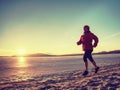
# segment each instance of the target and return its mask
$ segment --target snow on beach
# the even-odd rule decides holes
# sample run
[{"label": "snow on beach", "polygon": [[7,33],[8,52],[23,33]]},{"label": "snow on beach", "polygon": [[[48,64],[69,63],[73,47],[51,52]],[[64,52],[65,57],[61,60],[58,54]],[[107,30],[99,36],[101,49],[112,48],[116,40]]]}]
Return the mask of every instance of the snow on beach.
[{"label": "snow on beach", "polygon": [[89,75],[85,76],[86,77],[82,76],[82,71],[77,70],[75,71],[62,73],[60,74],[52,74],[38,77],[34,77],[30,79],[23,81],[14,82],[4,83],[0,83],[0,90],[120,90],[120,64],[116,64],[114,65],[104,66],[100,67],[100,69],[98,73],[96,74],[94,74],[94,70],[90,71],[89,70]]}]

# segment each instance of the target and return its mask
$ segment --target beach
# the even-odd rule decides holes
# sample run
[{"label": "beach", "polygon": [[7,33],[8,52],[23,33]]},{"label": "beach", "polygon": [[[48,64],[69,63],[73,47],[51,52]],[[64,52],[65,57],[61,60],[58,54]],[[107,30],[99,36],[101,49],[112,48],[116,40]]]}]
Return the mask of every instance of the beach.
[{"label": "beach", "polygon": [[6,83],[0,83],[0,90],[120,90],[120,64],[116,64],[114,65],[102,66],[97,74],[94,73],[94,69],[91,70],[87,76],[82,76],[82,71],[76,70],[77,71],[66,72],[58,74],[50,74],[45,76],[35,77],[24,81],[24,80],[22,81]]},{"label": "beach", "polygon": [[[0,0],[0,62],[0,90],[120,90],[120,29],[120,0]],[[86,74],[86,76],[82,76]]]}]

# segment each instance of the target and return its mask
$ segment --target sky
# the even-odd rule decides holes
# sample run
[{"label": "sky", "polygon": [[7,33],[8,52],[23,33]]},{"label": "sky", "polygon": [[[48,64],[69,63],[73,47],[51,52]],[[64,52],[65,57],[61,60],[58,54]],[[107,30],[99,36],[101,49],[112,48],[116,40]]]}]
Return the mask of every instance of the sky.
[{"label": "sky", "polygon": [[70,54],[83,53],[81,46],[77,46],[76,43],[79,39],[80,37],[83,33],[83,26],[85,25],[89,25],[90,27],[91,32],[92,32],[99,37],[99,42],[98,47],[94,49],[94,52],[108,51],[120,49],[120,8],[119,6],[120,0],[0,0],[0,55],[15,55],[17,51],[23,49],[24,51],[25,49],[28,54],[37,53],[58,54],[56,55],[65,54]]}]

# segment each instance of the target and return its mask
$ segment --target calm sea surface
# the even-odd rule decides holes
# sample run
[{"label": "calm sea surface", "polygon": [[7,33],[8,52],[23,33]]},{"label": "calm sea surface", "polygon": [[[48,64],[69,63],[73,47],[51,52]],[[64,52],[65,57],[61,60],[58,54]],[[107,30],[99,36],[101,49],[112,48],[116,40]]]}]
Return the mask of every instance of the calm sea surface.
[{"label": "calm sea surface", "polygon": [[[70,71],[79,70],[84,70],[84,64],[82,58],[82,56],[66,56],[62,57],[0,57],[0,83],[7,82],[17,81],[31,79],[29,78],[34,77],[48,74],[59,73]],[[96,62],[99,66],[104,66],[109,65],[116,64],[120,63],[120,54],[108,54],[104,55],[95,55],[93,56]],[[93,67],[89,61],[89,67],[90,69],[93,68]]]}]

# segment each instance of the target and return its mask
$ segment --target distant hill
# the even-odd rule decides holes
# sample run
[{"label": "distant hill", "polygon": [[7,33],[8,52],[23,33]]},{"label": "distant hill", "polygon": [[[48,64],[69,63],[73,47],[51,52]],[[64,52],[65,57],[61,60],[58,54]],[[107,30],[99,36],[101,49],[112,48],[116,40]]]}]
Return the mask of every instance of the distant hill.
[{"label": "distant hill", "polygon": [[[120,50],[115,50],[111,51],[104,51],[96,53],[93,53],[93,55],[97,55],[104,54],[115,54],[120,53]],[[73,56],[84,55],[82,54],[67,54],[63,55],[60,56]]]},{"label": "distant hill", "polygon": [[[84,55],[82,54],[71,54],[57,55],[53,55],[41,53],[36,53],[34,54],[29,54],[24,56],[27,57],[46,57],[59,56],[75,56]],[[114,50],[112,51],[104,51],[96,53],[92,53],[95,55],[106,54],[115,54],[120,53],[120,50]],[[12,56],[15,57],[17,57],[17,55]]]},{"label": "distant hill", "polygon": [[43,57],[52,56],[56,56],[54,55],[47,54],[41,53],[38,53],[34,54],[30,54],[25,56],[32,57]]},{"label": "distant hill", "polygon": [[112,51],[104,51],[96,53],[97,54],[115,54],[120,53],[120,50],[114,50]]},{"label": "distant hill", "polygon": [[[34,54],[28,54],[23,56],[26,57],[44,57],[51,56],[55,56],[53,55],[41,53],[36,53]],[[19,57],[21,55],[14,55],[11,57]]]}]

